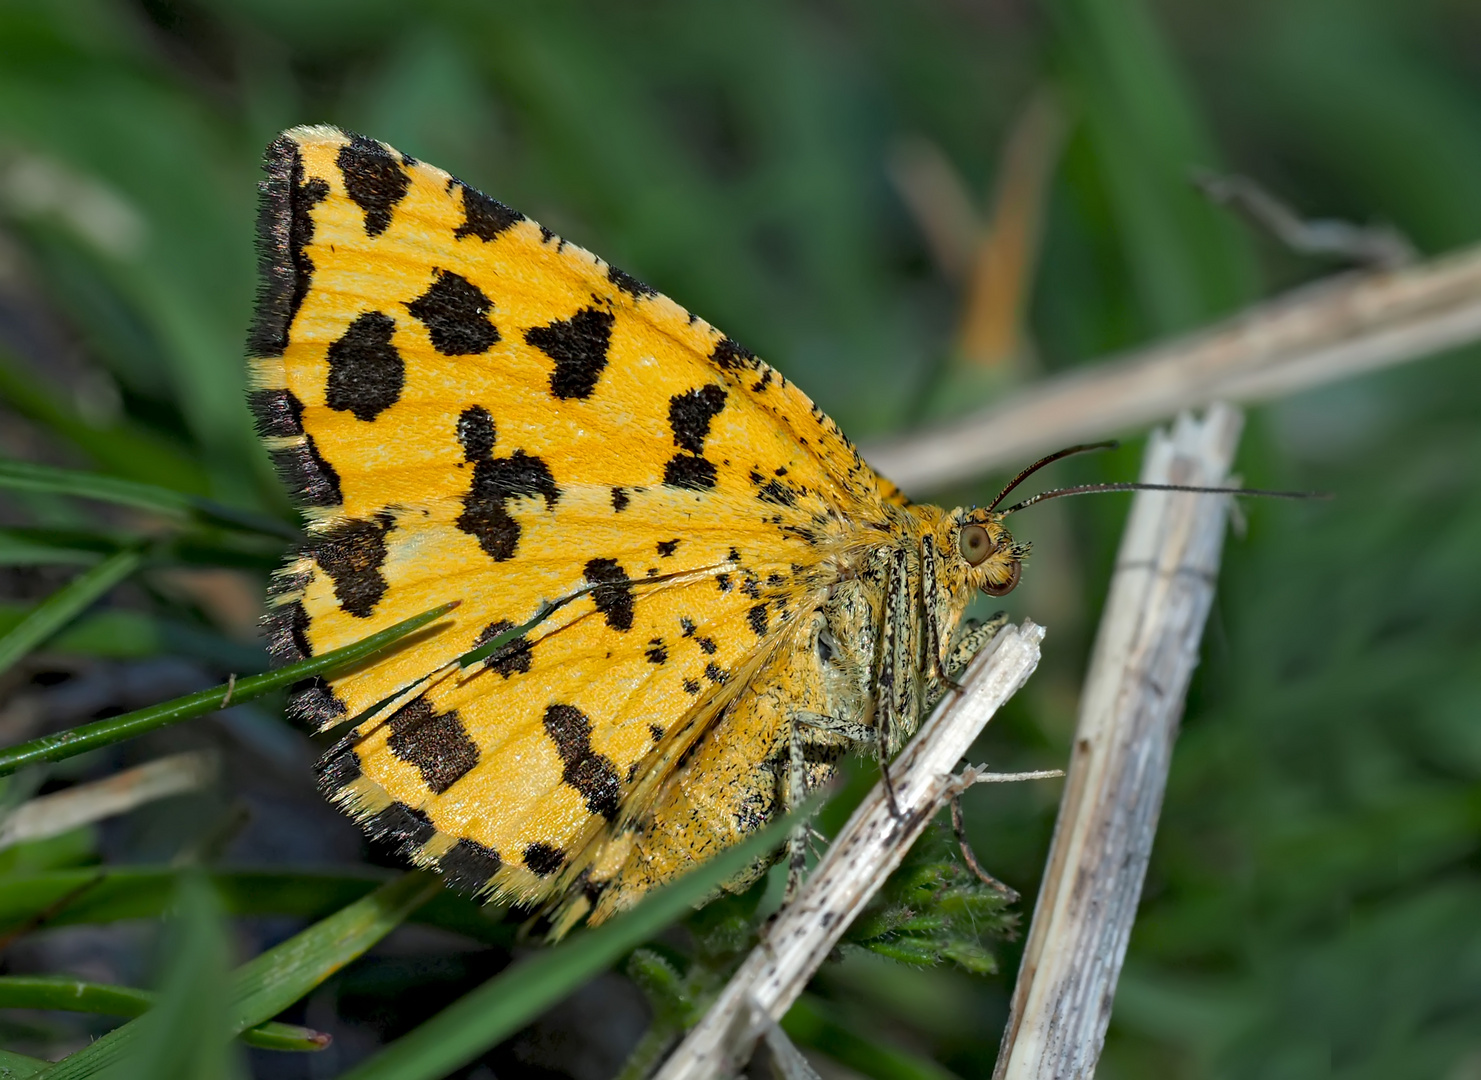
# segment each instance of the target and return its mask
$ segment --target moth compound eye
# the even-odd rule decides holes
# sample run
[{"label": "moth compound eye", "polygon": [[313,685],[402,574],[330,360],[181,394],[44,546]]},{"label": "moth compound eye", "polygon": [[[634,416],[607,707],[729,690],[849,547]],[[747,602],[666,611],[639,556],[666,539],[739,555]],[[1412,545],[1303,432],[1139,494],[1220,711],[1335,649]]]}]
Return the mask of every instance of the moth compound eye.
[{"label": "moth compound eye", "polygon": [[1012,592],[1019,582],[1021,575],[1021,563],[1015,561],[1011,565],[1011,575],[1008,581],[998,585],[989,582],[982,585],[982,591],[991,596],[1000,597]]},{"label": "moth compound eye", "polygon": [[980,525],[972,524],[964,526],[960,531],[958,544],[960,553],[969,564],[976,566],[983,562],[994,550],[994,546],[986,529]]}]

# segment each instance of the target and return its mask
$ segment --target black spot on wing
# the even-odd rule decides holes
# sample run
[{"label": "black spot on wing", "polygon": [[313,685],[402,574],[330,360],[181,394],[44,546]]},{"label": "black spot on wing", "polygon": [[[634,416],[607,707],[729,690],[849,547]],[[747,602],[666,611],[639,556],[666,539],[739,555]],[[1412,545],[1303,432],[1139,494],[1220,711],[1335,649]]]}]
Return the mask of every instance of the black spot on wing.
[{"label": "black spot on wing", "polygon": [[305,434],[301,442],[294,445],[269,449],[269,456],[285,486],[305,505],[317,507],[330,507],[340,505],[343,501],[338,473],[320,453],[312,435]]},{"label": "black spot on wing", "polygon": [[593,751],[590,742],[592,726],[588,717],[573,705],[552,704],[546,707],[543,723],[564,765],[562,779],[585,798],[589,812],[611,820],[616,816],[620,800],[620,787],[618,774],[611,760]]},{"label": "black spot on wing", "polygon": [[608,266],[608,280],[620,290],[627,293],[636,299],[658,295],[657,291],[632,276],[614,266]]},{"label": "black spot on wing", "polygon": [[591,594],[597,610],[602,612],[608,625],[614,629],[625,631],[631,628],[633,621],[633,592],[630,577],[614,559],[598,558],[589,561],[584,568],[585,581],[594,586]]},{"label": "black spot on wing", "polygon": [[259,435],[263,437],[280,438],[292,438],[303,434],[302,418],[303,408],[301,401],[289,389],[260,389],[249,392],[249,406],[255,417]]},{"label": "black spot on wing", "polygon": [[579,311],[569,319],[555,321],[545,326],[531,328],[525,332],[525,341],[556,362],[550,378],[550,393],[558,399],[584,399],[591,396],[608,361],[607,355],[614,318],[611,312],[589,307]]},{"label": "black spot on wing", "polygon": [[661,726],[655,723],[650,723],[649,728],[650,735],[655,743],[661,740],[665,733],[665,729]]},{"label": "black spot on wing", "polygon": [[754,353],[740,345],[727,336],[716,344],[710,358],[721,370],[732,371],[742,369],[754,369],[758,363]]},{"label": "black spot on wing", "polygon": [[493,304],[478,287],[459,274],[438,269],[434,282],[423,295],[405,305],[410,313],[425,325],[434,348],[444,356],[479,355],[501,340],[499,330],[488,320]]},{"label": "black spot on wing", "polygon": [[566,858],[565,853],[558,848],[539,842],[528,844],[523,853],[522,860],[526,867],[539,876],[546,877],[556,872],[564,865]]},{"label": "black spot on wing", "polygon": [[685,692],[691,695],[698,695],[702,689],[701,685],[697,680],[690,678],[685,678],[682,685]]},{"label": "black spot on wing", "polygon": [[656,665],[661,665],[667,662],[668,656],[667,648],[661,638],[652,638],[644,655],[648,661]]},{"label": "black spot on wing", "polygon": [[701,456],[679,453],[666,463],[663,482],[668,486],[700,491],[712,489],[716,486],[717,470],[714,464]]},{"label": "black spot on wing", "polygon": [[312,542],[312,557],[332,580],[337,601],[345,613],[367,619],[386,592],[387,582],[381,571],[387,552],[385,536],[394,526],[394,518],[389,512],[381,512],[372,520],[350,519],[336,524]]},{"label": "black spot on wing", "polygon": [[379,312],[368,312],[358,316],[327,350],[329,369],[325,401],[331,409],[350,412],[359,420],[370,421],[399,400],[405,381],[405,363],[392,342],[395,323],[391,317]]},{"label": "black spot on wing", "polygon": [[398,801],[361,821],[362,827],[374,840],[390,843],[401,853],[409,853],[425,844],[435,836],[436,830],[428,816],[423,812]]},{"label": "black spot on wing", "polygon": [[630,499],[629,495],[621,486],[611,488],[611,504],[614,511],[619,513],[629,505]]},{"label": "black spot on wing", "polygon": [[465,217],[465,221],[454,230],[454,239],[460,239],[469,236],[474,236],[486,242],[492,240],[502,232],[524,219],[523,215],[498,201],[458,181],[454,181],[462,189]]},{"label": "black spot on wing", "polygon": [[[524,635],[519,635],[511,639],[489,656],[485,663],[507,679],[516,674],[528,673],[532,664],[532,645]],[[481,631],[473,643],[476,648],[488,643],[514,628],[514,624],[508,620],[493,621]]]},{"label": "black spot on wing", "polygon": [[476,462],[491,455],[495,444],[496,431],[490,412],[481,406],[469,406],[460,414],[457,424],[457,437],[464,451],[465,461]]},{"label": "black spot on wing", "polygon": [[717,467],[702,456],[712,419],[724,409],[727,396],[723,388],[714,383],[671,396],[668,417],[674,443],[681,450],[665,466],[664,481],[666,485],[694,490],[708,490],[716,485]]},{"label": "black spot on wing", "polygon": [[675,538],[667,541],[657,541],[656,546],[657,554],[661,557],[668,557],[673,555],[681,542],[679,538]]},{"label": "black spot on wing", "polygon": [[314,730],[319,730],[328,727],[348,714],[348,707],[333,691],[324,676],[313,676],[293,684],[290,688],[285,711],[289,718]]},{"label": "black spot on wing", "polygon": [[462,838],[438,860],[438,868],[453,888],[470,892],[477,891],[486,885],[501,868],[502,861],[495,850],[470,839]]},{"label": "black spot on wing", "polygon": [[286,348],[292,322],[311,284],[314,267],[305,250],[314,237],[312,209],[329,195],[329,185],[321,178],[306,179],[300,148],[291,137],[283,135],[267,148],[263,166],[267,177],[261,182],[257,234],[259,282],[253,322],[248,339],[248,353],[255,357],[280,356]]},{"label": "black spot on wing", "polygon": [[757,636],[765,636],[768,630],[768,614],[766,604],[762,603],[753,606],[748,613],[748,621],[751,628]]},{"label": "black spot on wing", "polygon": [[364,211],[364,227],[367,236],[374,237],[384,232],[390,225],[393,208],[405,195],[411,183],[401,160],[376,141],[357,135],[351,135],[351,142],[340,150],[336,160],[342,175],[347,194]]},{"label": "black spot on wing", "polygon": [[[295,600],[272,608],[263,624],[267,645],[267,653],[275,668],[306,660],[314,654],[309,641],[309,616],[302,603]],[[292,684],[288,691],[288,715],[298,722],[314,728],[326,727],[349,711],[321,675],[315,675]]]},{"label": "black spot on wing", "polygon": [[332,796],[359,778],[363,772],[354,747],[358,737],[352,734],[335,743],[317,762],[314,769],[320,790],[326,794]]},{"label": "black spot on wing", "polygon": [[710,384],[675,395],[670,398],[668,416],[674,444],[681,449],[697,455],[703,453],[705,440],[708,436],[712,419],[724,409],[727,397],[726,391],[718,385]]},{"label": "black spot on wing", "polygon": [[456,710],[440,713],[436,712],[424,693],[406,703],[387,718],[391,731],[387,745],[396,757],[416,767],[427,787],[435,794],[442,794],[478,764],[479,750],[467,733]]},{"label": "black spot on wing", "polygon": [[714,655],[718,650],[718,646],[714,640],[706,636],[700,636],[695,639],[698,646],[706,655]]},{"label": "black spot on wing", "polygon": [[707,678],[716,685],[722,685],[728,680],[728,673],[714,662],[710,662],[706,666],[704,673]]},{"label": "black spot on wing", "polygon": [[[476,461],[470,489],[463,499],[464,510],[454,522],[459,529],[475,537],[486,554],[497,561],[510,559],[517,549],[522,528],[508,511],[507,502],[517,498],[543,496],[547,510],[552,509],[560,495],[548,466],[541,459],[517,450],[507,458],[485,456]],[[486,454],[492,452],[497,435],[492,419],[482,407],[471,407],[459,417],[459,437],[470,460],[472,451],[487,446]]]},{"label": "black spot on wing", "polygon": [[796,499],[794,492],[788,487],[773,478],[760,486],[757,492],[757,496],[761,501],[777,505],[790,507],[795,505]]},{"label": "black spot on wing", "polygon": [[286,567],[275,572],[269,581],[267,597],[270,602],[275,602],[301,596],[312,580],[312,570],[293,570]]}]

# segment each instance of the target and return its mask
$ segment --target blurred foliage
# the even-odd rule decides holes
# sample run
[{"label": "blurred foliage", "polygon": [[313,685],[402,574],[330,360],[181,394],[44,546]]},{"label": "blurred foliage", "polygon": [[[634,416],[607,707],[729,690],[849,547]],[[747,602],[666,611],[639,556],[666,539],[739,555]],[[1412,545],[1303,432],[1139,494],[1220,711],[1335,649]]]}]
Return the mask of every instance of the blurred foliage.
[{"label": "blurred foliage", "polygon": [[[779,365],[858,439],[901,429],[922,401],[964,407],[1011,386],[1208,320],[1337,267],[1296,257],[1202,202],[1185,182],[1190,167],[1237,168],[1308,213],[1395,224],[1431,255],[1481,238],[1481,8],[1461,0],[845,0],[748,4],[334,0],[0,0],[0,456],[151,484],[178,493],[174,505],[293,520],[242,407],[241,344],[253,294],[253,189],[260,150],[281,127],[321,120],[356,128],[453,171],[675,297]],[[1253,411],[1239,464],[1250,483],[1337,491],[1329,505],[1250,504],[1248,532],[1232,539],[1099,1076],[1108,1077],[1481,1077],[1481,425],[1481,377],[1475,348]],[[364,900],[353,830],[315,803],[306,740],[264,713],[239,710],[168,737],[224,740],[240,762],[216,792],[7,853],[0,870],[8,974],[73,972],[109,984],[158,987],[154,1075],[329,1076],[365,1060],[508,963],[509,934],[466,901],[439,895],[381,947],[300,1000],[283,1018],[335,1033],[324,1054],[228,1054],[220,986],[234,946],[263,956],[303,923]],[[272,551],[152,513],[47,490],[6,490],[0,505],[0,632],[10,633],[84,568],[148,539],[152,557],[95,610],[16,664],[0,686],[5,743],[152,704],[264,666],[251,633]],[[907,140],[930,144],[970,208],[1000,179],[1001,150],[1030,99],[1048,90],[1068,133],[1052,169],[1020,351],[985,377],[953,356],[963,303],[891,170]],[[853,949],[825,969],[783,1026],[796,1042],[870,1076],[988,1076],[1012,983],[947,964],[916,968]],[[1037,552],[1009,609],[1050,626],[1045,665],[980,747],[995,767],[1049,767],[1066,758],[1076,693],[1126,505],[1113,497],[1048,504],[1017,527]],[[458,1076],[611,1076],[638,1042],[648,1015],[630,982],[594,983]],[[978,856],[1031,902],[1052,824],[1057,786],[989,786],[965,799]],[[669,1021],[684,1015],[690,959],[740,947],[723,905],[627,965]],[[38,1011],[0,1016],[0,1068],[20,1074],[106,1030]],[[170,744],[163,734],[8,780],[3,804],[107,773]],[[944,928],[911,923],[907,892],[952,886],[906,875],[876,930],[912,948]],[[1055,482],[1130,478],[1140,448],[1063,464]],[[116,920],[159,915],[177,894],[173,935],[160,953]],[[202,879],[162,864],[223,861]],[[997,477],[949,496],[986,502]],[[254,877],[233,867],[252,860],[290,863]]]}]

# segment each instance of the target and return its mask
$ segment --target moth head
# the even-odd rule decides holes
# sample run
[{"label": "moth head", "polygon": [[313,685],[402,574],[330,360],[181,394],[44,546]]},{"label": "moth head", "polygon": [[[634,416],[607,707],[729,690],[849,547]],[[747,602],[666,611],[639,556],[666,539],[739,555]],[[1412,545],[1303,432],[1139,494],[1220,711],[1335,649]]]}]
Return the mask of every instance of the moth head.
[{"label": "moth head", "polygon": [[956,553],[966,565],[969,580],[988,595],[999,597],[1011,592],[1020,580],[1023,560],[1029,555],[1030,545],[1017,543],[1002,522],[1002,515],[986,510],[974,509],[969,511],[959,511],[956,531]]}]

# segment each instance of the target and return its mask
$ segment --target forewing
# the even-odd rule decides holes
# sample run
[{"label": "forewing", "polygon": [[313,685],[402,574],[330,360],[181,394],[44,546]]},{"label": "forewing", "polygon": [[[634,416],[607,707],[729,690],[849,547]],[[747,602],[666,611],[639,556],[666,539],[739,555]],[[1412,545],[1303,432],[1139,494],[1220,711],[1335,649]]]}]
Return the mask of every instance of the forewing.
[{"label": "forewing", "polygon": [[[328,128],[296,128],[269,148],[261,225],[264,287],[250,344],[254,407],[270,451],[309,513],[311,542],[277,578],[268,641],[278,663],[326,652],[452,599],[461,603],[440,628],[357,670],[298,689],[294,710],[323,727],[399,697],[400,721],[381,715],[356,733],[354,755],[325,772],[328,786],[379,785],[345,797],[432,860],[466,839],[534,877],[499,879],[523,895],[543,889],[519,845],[546,844],[569,857],[607,814],[564,776],[560,726],[545,722],[553,706],[576,708],[619,777],[619,799],[657,740],[634,734],[702,723],[717,680],[743,672],[786,621],[827,583],[826,553],[884,519],[883,502],[899,500],[802,393],[736,343],[632,278],[447,175],[378,143]],[[456,670],[457,657],[545,613],[549,616],[512,652],[471,674]],[[446,733],[443,765],[429,761],[432,732]]]}]

